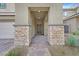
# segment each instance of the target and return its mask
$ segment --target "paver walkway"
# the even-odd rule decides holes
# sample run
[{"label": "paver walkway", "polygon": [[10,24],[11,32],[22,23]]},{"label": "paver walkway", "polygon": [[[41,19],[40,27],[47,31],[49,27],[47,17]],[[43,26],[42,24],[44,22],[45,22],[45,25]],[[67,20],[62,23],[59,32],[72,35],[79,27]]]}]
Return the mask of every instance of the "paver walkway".
[{"label": "paver walkway", "polygon": [[31,45],[28,50],[29,50],[27,54],[27,56],[50,56],[50,54],[48,50],[48,42],[46,37],[44,36],[39,35],[41,36],[36,36],[36,37],[32,39],[32,41]]},{"label": "paver walkway", "polygon": [[0,56],[4,55],[5,53],[6,52],[12,47],[14,46],[14,39],[0,39]]}]

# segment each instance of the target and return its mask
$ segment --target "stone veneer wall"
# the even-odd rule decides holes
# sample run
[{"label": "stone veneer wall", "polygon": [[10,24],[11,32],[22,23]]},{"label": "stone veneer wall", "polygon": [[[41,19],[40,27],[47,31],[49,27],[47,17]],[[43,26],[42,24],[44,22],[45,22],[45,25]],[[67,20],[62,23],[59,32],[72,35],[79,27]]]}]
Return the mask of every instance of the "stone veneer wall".
[{"label": "stone veneer wall", "polygon": [[49,25],[48,30],[48,34],[49,44],[52,45],[64,45],[65,44],[64,39],[64,26],[62,25]]},{"label": "stone veneer wall", "polygon": [[18,44],[18,46],[23,45],[29,46],[30,42],[29,35],[29,26],[23,25],[16,25],[15,28],[15,43],[14,41],[16,47]]}]

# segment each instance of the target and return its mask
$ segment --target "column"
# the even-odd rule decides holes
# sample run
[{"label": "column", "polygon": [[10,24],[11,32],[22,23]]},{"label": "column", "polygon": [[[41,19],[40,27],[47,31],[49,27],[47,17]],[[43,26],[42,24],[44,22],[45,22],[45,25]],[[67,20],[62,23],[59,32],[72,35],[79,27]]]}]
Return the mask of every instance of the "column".
[{"label": "column", "polygon": [[28,6],[27,8],[26,4],[21,4],[17,3],[19,4],[15,4],[16,11],[15,22],[15,26],[14,24],[15,28],[15,38],[14,45],[17,46],[23,46],[21,45],[29,46],[30,42],[29,35],[29,29],[30,25],[29,27],[28,14]]},{"label": "column", "polygon": [[63,18],[63,13],[62,4],[58,3],[53,3],[55,4],[51,4],[49,11],[48,18],[48,38],[50,45],[64,45],[64,31]]}]

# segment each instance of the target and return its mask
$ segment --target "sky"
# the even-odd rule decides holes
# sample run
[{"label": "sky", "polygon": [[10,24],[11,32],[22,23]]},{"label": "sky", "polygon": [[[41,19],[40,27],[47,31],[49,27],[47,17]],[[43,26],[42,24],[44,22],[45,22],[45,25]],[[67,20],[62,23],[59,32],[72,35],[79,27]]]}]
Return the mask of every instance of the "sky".
[{"label": "sky", "polygon": [[64,9],[72,8],[79,7],[79,3],[64,3],[63,6]]}]

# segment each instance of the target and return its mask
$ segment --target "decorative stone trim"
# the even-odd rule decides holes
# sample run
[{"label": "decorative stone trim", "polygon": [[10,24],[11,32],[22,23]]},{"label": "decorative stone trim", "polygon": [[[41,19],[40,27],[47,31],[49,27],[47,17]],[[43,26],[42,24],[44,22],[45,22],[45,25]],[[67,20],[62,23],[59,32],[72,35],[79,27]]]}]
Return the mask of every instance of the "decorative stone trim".
[{"label": "decorative stone trim", "polygon": [[20,45],[24,45],[29,46],[30,41],[29,38],[29,26],[25,26],[21,25],[23,26],[15,26],[15,43],[14,41],[15,45],[15,46]]},{"label": "decorative stone trim", "polygon": [[50,45],[64,45],[64,26],[63,25],[59,26],[61,25],[54,25],[52,26],[48,26],[48,37]]}]

